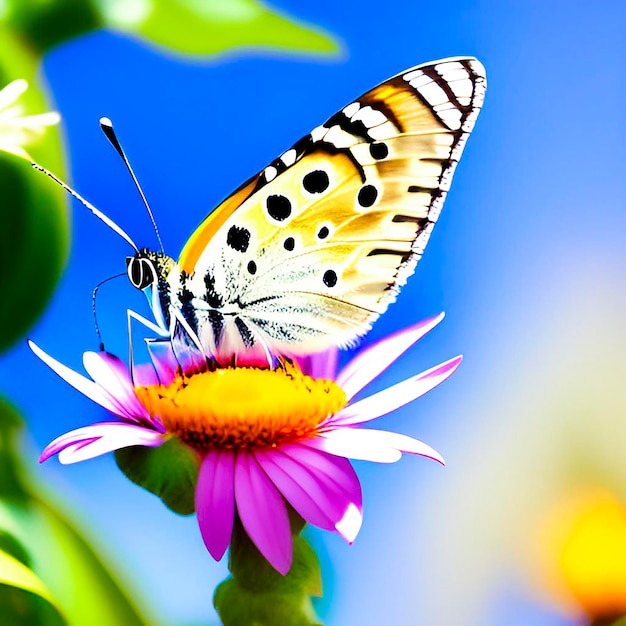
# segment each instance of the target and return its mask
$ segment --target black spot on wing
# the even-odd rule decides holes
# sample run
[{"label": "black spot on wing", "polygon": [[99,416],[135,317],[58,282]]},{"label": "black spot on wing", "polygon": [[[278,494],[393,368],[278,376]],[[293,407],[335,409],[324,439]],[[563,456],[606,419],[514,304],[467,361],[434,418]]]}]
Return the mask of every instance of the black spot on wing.
[{"label": "black spot on wing", "polygon": [[323,281],[326,286],[330,288],[334,287],[337,283],[338,278],[337,273],[333,270],[327,270],[323,276]]},{"label": "black spot on wing", "polygon": [[370,144],[369,148],[370,154],[374,159],[379,160],[385,159],[389,153],[388,147],[384,142],[380,142]]},{"label": "black spot on wing", "polygon": [[317,237],[322,240],[327,238],[329,236],[330,232],[328,227],[326,226],[322,226],[319,230],[317,234]]},{"label": "black spot on wing", "polygon": [[198,325],[198,321],[195,307],[193,306],[192,301],[195,295],[184,285],[179,292],[179,300],[181,304],[181,314],[192,330],[197,334]]},{"label": "black spot on wing", "polygon": [[214,278],[210,272],[207,272],[204,277],[205,288],[206,288],[205,299],[209,306],[215,308],[219,308],[223,306],[223,300],[221,296],[217,292],[215,288],[215,282]]},{"label": "black spot on wing", "polygon": [[266,205],[268,213],[271,217],[277,221],[285,221],[291,214],[292,208],[290,200],[286,196],[277,194],[275,195],[270,195],[266,200]]},{"label": "black spot on wing", "polygon": [[378,196],[378,192],[376,188],[372,185],[365,185],[359,190],[357,198],[359,204],[364,207],[369,207],[373,205],[376,200]]},{"label": "black spot on wing", "polygon": [[226,242],[228,246],[237,251],[244,253],[247,251],[250,241],[250,231],[245,228],[234,225],[230,227],[230,228],[227,234]]},{"label": "black spot on wing", "polygon": [[306,191],[312,194],[318,194],[324,192],[328,187],[330,183],[328,174],[322,170],[315,170],[305,175],[303,179],[303,186]]}]

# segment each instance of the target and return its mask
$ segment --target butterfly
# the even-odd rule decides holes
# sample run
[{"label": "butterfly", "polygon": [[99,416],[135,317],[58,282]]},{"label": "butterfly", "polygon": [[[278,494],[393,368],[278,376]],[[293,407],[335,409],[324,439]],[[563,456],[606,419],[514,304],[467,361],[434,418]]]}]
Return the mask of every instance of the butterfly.
[{"label": "butterfly", "polygon": [[[127,274],[133,286],[146,293],[156,322],[131,314],[163,336],[186,342],[208,357],[226,362],[240,355],[305,354],[353,344],[392,303],[421,258],[448,191],[458,161],[482,105],[486,87],[485,69],[475,57],[457,57],[415,66],[381,83],[336,113],[242,185],[207,216],[190,237],[177,261],[161,252],[138,248],[116,224],[115,229],[134,246],[135,254],[127,259]],[[102,119],[101,125],[137,182],[108,120]]]}]

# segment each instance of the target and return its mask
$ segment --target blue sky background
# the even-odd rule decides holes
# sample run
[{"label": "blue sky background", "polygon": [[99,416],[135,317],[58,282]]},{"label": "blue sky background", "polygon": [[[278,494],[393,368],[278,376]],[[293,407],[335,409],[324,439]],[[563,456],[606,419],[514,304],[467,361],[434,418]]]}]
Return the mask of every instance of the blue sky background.
[{"label": "blue sky background", "polygon": [[[449,461],[446,469],[419,458],[405,458],[393,467],[357,464],[365,495],[365,525],[355,545],[347,548],[337,537],[312,532],[324,563],[326,595],[319,608],[329,624],[446,624],[441,607],[464,595],[475,582],[443,573],[443,566],[466,570],[441,548],[449,539],[436,531],[443,510],[459,522],[444,525],[466,542],[463,505],[454,506],[455,485],[470,468],[462,464],[469,448],[487,462],[499,441],[483,438],[493,427],[500,431],[506,412],[494,415],[493,407],[517,403],[537,388],[526,378],[523,390],[515,385],[546,356],[540,342],[577,323],[577,307],[563,302],[599,302],[598,283],[623,292],[626,179],[622,152],[626,137],[625,6],[619,2],[379,2],[339,3],[323,0],[304,6],[294,0],[277,0],[272,7],[327,30],[343,43],[343,55],[326,60],[255,51],[203,61],[175,58],[146,48],[126,37],[100,31],[62,46],[47,56],[43,68],[64,121],[74,188],[123,226],[140,245],[155,245],[149,222],[121,162],[102,135],[97,122],[102,114],[111,117],[156,215],[167,251],[175,257],[194,227],[224,196],[316,125],[376,83],[412,65],[447,56],[475,55],[487,66],[487,100],[457,172],[441,218],[416,274],[364,343],[444,309],[448,315],[442,325],[376,383],[376,390],[462,352],[466,361],[451,381],[410,407],[381,420],[380,426],[416,436],[436,447]],[[125,481],[110,457],[63,468],[51,460],[38,471],[58,488],[101,546],[111,551],[134,589],[171,625],[213,624],[212,588],[226,575],[225,564],[215,564],[205,552],[194,520],[175,517],[154,497]],[[125,270],[126,245],[77,204],[73,213],[73,243],[71,261],[49,311],[30,334],[45,351],[79,369],[83,350],[97,349],[91,310],[91,290],[102,279]],[[0,360],[3,389],[28,418],[35,452],[66,430],[102,419],[101,411],[61,382],[22,345]],[[465,624],[559,626],[571,623],[528,593],[517,569],[503,567],[499,584],[479,589],[467,609]],[[125,354],[125,306],[143,310],[142,296],[123,281],[102,288],[98,311],[108,349]],[[475,483],[474,499],[486,511],[499,508],[498,498]]]}]

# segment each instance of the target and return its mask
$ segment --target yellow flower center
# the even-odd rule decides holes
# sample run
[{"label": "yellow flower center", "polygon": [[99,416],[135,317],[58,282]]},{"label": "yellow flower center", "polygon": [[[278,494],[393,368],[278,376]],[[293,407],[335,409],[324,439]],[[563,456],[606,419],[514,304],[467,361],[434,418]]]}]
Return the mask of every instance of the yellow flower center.
[{"label": "yellow flower center", "polygon": [[284,363],[282,369],[228,368],[194,374],[188,377],[179,375],[168,385],[154,385],[135,388],[136,394],[151,416],[160,418],[167,431],[176,435],[187,444],[203,450],[214,448],[266,448],[311,437],[324,420],[346,405],[345,392],[331,380],[315,379],[303,374],[298,367],[290,363]]}]

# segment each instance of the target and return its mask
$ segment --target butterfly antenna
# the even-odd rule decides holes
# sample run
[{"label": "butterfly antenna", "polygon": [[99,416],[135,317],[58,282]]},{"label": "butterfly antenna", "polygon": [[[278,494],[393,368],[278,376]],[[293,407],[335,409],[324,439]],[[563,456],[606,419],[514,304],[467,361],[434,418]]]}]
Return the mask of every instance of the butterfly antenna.
[{"label": "butterfly antenna", "polygon": [[96,299],[98,291],[103,285],[112,280],[122,277],[126,276],[126,273],[120,273],[120,274],[110,277],[102,281],[97,285],[93,291],[92,296],[92,307],[94,319],[95,330],[98,338],[100,351],[103,352],[105,351],[105,347],[102,338],[100,328],[97,319]]},{"label": "butterfly antenna", "polygon": [[34,162],[31,162],[32,167],[37,170],[44,173],[60,186],[67,192],[81,203],[110,228],[120,236],[138,253],[138,248],[126,232],[108,217],[52,173],[48,170]]},{"label": "butterfly antenna", "polygon": [[154,230],[157,240],[162,252],[164,252],[164,248],[156,222],[155,218],[144,193],[124,151],[113,128],[111,120],[105,116],[100,119],[101,127],[105,135],[122,159],[128,170],[146,208]]}]

